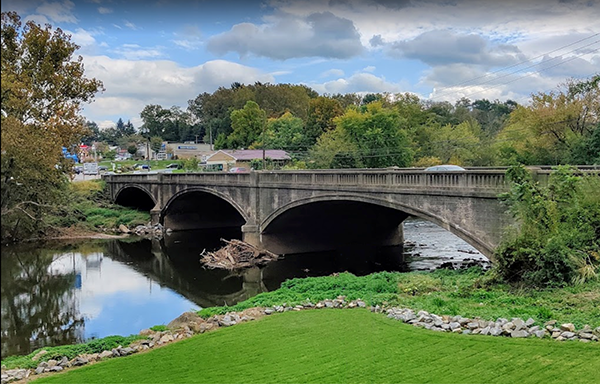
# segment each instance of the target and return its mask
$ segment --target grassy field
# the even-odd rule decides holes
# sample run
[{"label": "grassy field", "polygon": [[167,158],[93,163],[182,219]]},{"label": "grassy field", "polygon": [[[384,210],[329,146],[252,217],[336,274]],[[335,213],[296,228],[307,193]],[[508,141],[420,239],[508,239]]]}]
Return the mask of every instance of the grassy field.
[{"label": "grassy field", "polygon": [[500,338],[431,332],[392,320],[364,309],[340,310],[324,310],[279,313],[254,322],[246,323],[204,334],[146,353],[112,360],[38,379],[34,383],[325,383],[565,383],[596,383],[600,365],[600,350],[598,346],[576,342],[558,342],[550,340]]}]

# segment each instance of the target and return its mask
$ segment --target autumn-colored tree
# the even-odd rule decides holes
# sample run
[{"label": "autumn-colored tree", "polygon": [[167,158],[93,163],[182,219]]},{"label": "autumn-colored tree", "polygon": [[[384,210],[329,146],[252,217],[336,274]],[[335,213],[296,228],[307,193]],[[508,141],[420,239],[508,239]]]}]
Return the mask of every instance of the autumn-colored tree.
[{"label": "autumn-colored tree", "polygon": [[557,91],[534,94],[529,106],[516,108],[511,114],[507,125],[500,133],[498,137],[498,147],[503,156],[504,164],[516,161],[528,164],[569,164],[573,158],[573,153],[581,142],[590,139],[600,120],[600,75],[596,75],[589,79],[576,81],[571,79]]},{"label": "autumn-colored tree", "polygon": [[335,129],[334,117],[335,118],[342,115],[344,111],[339,101],[331,98],[321,96],[310,100],[309,104],[308,115],[306,126],[306,135],[311,143],[314,144],[319,136],[320,136],[325,132]]},{"label": "autumn-colored tree", "polygon": [[79,114],[83,103],[90,102],[98,91],[103,89],[102,83],[95,79],[87,79],[84,75],[84,68],[81,56],[74,58],[73,54],[79,47],[60,29],[53,29],[49,24],[43,27],[31,21],[23,25],[18,14],[14,12],[1,12],[1,172],[1,205],[2,213],[1,236],[3,240],[17,239],[39,230],[44,213],[55,203],[61,188],[67,183],[71,165],[62,153],[63,146],[72,151],[87,132],[85,121]]}]

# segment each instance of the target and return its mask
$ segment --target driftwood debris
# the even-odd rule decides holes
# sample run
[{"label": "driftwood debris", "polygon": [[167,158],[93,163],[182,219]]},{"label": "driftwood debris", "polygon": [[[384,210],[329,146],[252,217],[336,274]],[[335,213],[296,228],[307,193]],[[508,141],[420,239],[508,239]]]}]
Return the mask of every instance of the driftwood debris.
[{"label": "driftwood debris", "polygon": [[251,267],[261,265],[278,259],[278,255],[268,251],[259,249],[247,243],[236,239],[230,240],[221,239],[226,245],[218,250],[213,252],[207,252],[204,250],[201,254],[200,262],[212,270],[217,268],[231,270]]}]

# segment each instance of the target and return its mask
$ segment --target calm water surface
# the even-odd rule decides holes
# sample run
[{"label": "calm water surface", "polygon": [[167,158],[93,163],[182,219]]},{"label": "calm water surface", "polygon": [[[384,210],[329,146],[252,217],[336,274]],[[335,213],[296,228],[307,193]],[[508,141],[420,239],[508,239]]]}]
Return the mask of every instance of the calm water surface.
[{"label": "calm water surface", "polygon": [[141,329],[167,323],[184,312],[217,305],[231,305],[260,293],[277,289],[283,281],[296,277],[320,276],[346,271],[359,275],[382,271],[432,270],[440,267],[459,268],[475,264],[489,266],[487,259],[469,245],[448,232],[426,221],[410,219],[404,223],[406,245],[402,247],[343,249],[333,252],[288,255],[262,268],[248,269],[241,273],[203,269],[199,262],[199,255],[204,249],[213,250],[220,246],[220,238],[241,238],[241,231],[211,231],[175,233],[160,241],[143,239],[111,240],[87,240],[3,248],[1,262],[1,304],[2,318],[1,349],[2,357],[17,354],[26,354],[39,347],[75,343],[111,335],[126,335],[138,333]]}]

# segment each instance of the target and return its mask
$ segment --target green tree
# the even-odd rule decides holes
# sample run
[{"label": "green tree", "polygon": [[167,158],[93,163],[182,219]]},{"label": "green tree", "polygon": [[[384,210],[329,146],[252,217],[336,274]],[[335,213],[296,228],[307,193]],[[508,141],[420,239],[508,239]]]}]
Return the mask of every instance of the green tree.
[{"label": "green tree", "polygon": [[228,143],[230,148],[247,148],[254,145],[262,149],[262,139],[263,131],[266,127],[266,115],[265,111],[261,109],[257,103],[253,101],[248,101],[242,109],[231,111],[231,119],[233,131],[228,137]]},{"label": "green tree", "polygon": [[310,143],[304,133],[304,125],[303,120],[294,116],[288,112],[279,118],[268,120],[265,141],[266,148],[273,149],[282,149],[292,151],[306,151]]},{"label": "green tree", "polygon": [[341,129],[336,129],[326,132],[320,136],[315,146],[309,152],[310,161],[309,165],[311,168],[322,169],[353,168],[362,167],[358,153],[359,153],[357,145],[353,142],[348,133]]},{"label": "green tree", "polygon": [[358,156],[363,166],[370,168],[376,168],[393,166],[406,167],[412,162],[413,154],[406,131],[401,126],[401,118],[395,110],[388,108],[383,108],[381,102],[375,101],[360,109],[350,107],[345,114],[335,119],[337,129],[344,131],[358,149]]},{"label": "green tree", "polygon": [[468,164],[472,164],[478,153],[477,149],[480,144],[479,136],[480,130],[479,124],[475,121],[466,121],[455,126],[448,124],[433,130],[430,136],[431,155],[440,159],[444,163],[448,163],[461,165]]},{"label": "green tree", "polygon": [[137,146],[133,144],[131,146],[130,144],[127,148],[128,153],[132,155],[133,156],[135,156],[138,150]]},{"label": "green tree", "polygon": [[71,164],[62,155],[63,146],[72,152],[87,132],[85,121],[80,115],[82,104],[92,101],[96,92],[103,89],[101,81],[86,78],[81,55],[74,59],[73,55],[79,47],[60,29],[54,29],[49,25],[43,27],[31,21],[22,25],[20,17],[14,12],[1,12],[1,108],[2,112],[1,129],[1,173],[2,213],[1,236],[3,240],[10,238],[16,239],[24,237],[43,228],[41,220],[45,213],[55,205],[61,196],[60,190],[68,183]]}]

